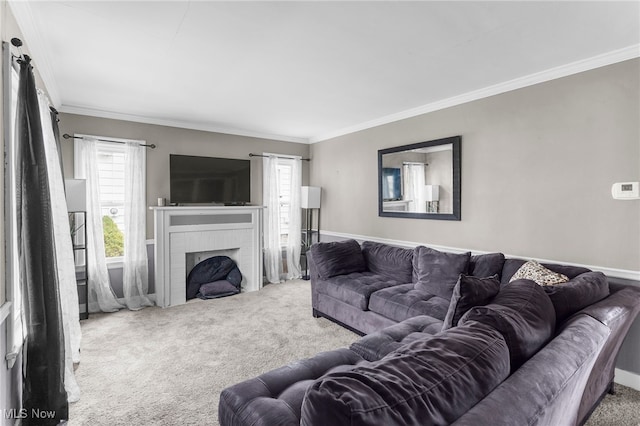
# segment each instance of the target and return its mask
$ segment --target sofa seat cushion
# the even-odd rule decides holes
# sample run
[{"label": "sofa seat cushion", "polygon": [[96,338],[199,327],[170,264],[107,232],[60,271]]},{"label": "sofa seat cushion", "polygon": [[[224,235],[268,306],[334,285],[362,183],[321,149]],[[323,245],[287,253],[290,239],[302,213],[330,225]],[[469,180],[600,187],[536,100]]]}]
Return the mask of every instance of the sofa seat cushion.
[{"label": "sofa seat cushion", "polygon": [[376,361],[380,359],[404,345],[418,340],[431,338],[429,337],[440,332],[442,327],[442,321],[426,315],[413,317],[399,323],[362,337],[351,345],[350,349],[368,361]]},{"label": "sofa seat cushion", "polygon": [[379,360],[368,365],[357,366],[347,373],[334,373],[325,375],[308,388],[302,407],[301,425],[439,425],[450,424],[467,411],[509,376],[509,353],[503,337],[495,329],[477,323],[450,329],[433,337],[408,344]]},{"label": "sofa seat cushion", "polygon": [[327,373],[335,373],[349,371],[359,364],[369,364],[351,350],[344,348],[320,353],[311,358],[300,360],[224,389],[220,396],[218,416],[220,424],[231,425],[245,425],[264,426],[276,424],[281,425],[299,425],[301,408],[306,390],[313,384],[315,380]]},{"label": "sofa seat cushion", "polygon": [[351,305],[364,311],[368,309],[370,296],[375,292],[388,287],[396,286],[404,283],[370,272],[357,272],[338,276],[327,279],[318,280],[315,284],[317,292],[321,294],[325,294],[347,304]]},{"label": "sofa seat cushion", "polygon": [[362,252],[368,270],[375,273],[391,278],[395,279],[404,283],[409,283],[413,281],[413,249],[408,249],[370,241],[365,241],[362,245]]},{"label": "sofa seat cushion", "polygon": [[541,286],[530,280],[516,280],[501,289],[497,296],[487,306],[478,306],[471,309],[459,320],[458,326],[464,325],[469,321],[476,321],[487,325],[499,331],[503,336],[509,348],[512,371],[517,369],[549,341],[554,336],[556,320],[555,311],[552,303]]},{"label": "sofa seat cushion", "polygon": [[448,300],[452,297],[453,290],[461,273],[467,274],[468,270],[469,262],[471,256],[470,252],[460,254],[447,252],[443,252],[423,246],[419,246],[414,249],[413,265],[416,278],[416,288],[421,290],[427,293],[436,295]]},{"label": "sofa seat cushion", "polygon": [[449,305],[449,300],[443,298],[419,289],[413,284],[404,284],[379,290],[372,294],[369,303],[369,310],[398,322],[403,321],[409,318],[419,315],[427,315],[435,318],[441,321],[445,318]]}]

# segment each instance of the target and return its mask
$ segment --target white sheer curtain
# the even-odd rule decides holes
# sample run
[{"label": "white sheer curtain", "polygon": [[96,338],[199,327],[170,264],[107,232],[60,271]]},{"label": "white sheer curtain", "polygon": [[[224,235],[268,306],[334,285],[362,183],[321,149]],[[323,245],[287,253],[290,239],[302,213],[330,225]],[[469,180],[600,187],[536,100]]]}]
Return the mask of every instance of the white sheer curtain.
[{"label": "white sheer curtain", "polygon": [[106,263],[102,219],[100,204],[97,147],[98,140],[86,138],[77,145],[76,153],[79,157],[76,162],[75,178],[86,179],[87,191],[87,263],[88,269],[89,299],[88,304],[90,312],[113,312],[125,307],[118,302],[110,284]]},{"label": "white sheer curtain", "polygon": [[[20,266],[18,254],[19,250],[16,210],[12,209],[4,219],[10,222],[10,229],[6,236],[7,240],[6,253],[11,265],[7,265],[10,269],[12,282],[7,282],[6,286],[11,286],[12,309],[10,326],[7,327],[8,338],[7,359],[9,368],[13,368],[16,358],[22,347],[26,333],[23,308],[23,300],[19,275]],[[17,144],[15,133],[17,98],[19,79],[17,71],[12,67],[11,72],[11,108],[10,112],[11,122],[11,141],[9,147],[5,149],[6,160],[9,173],[5,175],[5,190],[10,192],[10,206],[17,206],[16,190],[17,186],[16,180],[17,172],[16,156]]]},{"label": "white sheer curtain", "polygon": [[130,309],[135,310],[154,305],[148,298],[148,263],[145,236],[146,232],[145,159],[145,148],[134,142],[126,142],[125,153],[125,194],[124,219],[125,223],[123,281],[123,289],[126,306]]},{"label": "white sheer curtain", "polygon": [[426,212],[426,198],[425,187],[426,183],[425,178],[425,164],[421,163],[403,163],[403,172],[404,200],[409,200],[413,202],[408,205],[408,211],[415,212]]},{"label": "white sheer curtain", "polygon": [[[301,244],[301,210],[300,206],[301,186],[301,157],[285,158],[273,155],[267,155],[263,161],[263,202],[267,208],[264,215],[264,243],[265,271],[268,281],[272,283],[278,283],[284,280],[297,278],[301,276],[300,258]],[[283,273],[283,248],[285,252],[286,266],[286,273]],[[286,243],[282,238],[286,234]]]},{"label": "white sheer curtain", "polygon": [[265,272],[267,279],[270,283],[279,283],[282,269],[282,253],[280,239],[280,205],[278,185],[278,158],[272,154],[263,158],[263,203],[266,207],[264,214],[264,256]]},{"label": "white sheer curtain", "polygon": [[80,398],[80,390],[74,377],[73,363],[80,362],[80,350],[81,332],[79,320],[79,309],[75,269],[68,214],[65,197],[64,184],[57,145],[53,131],[48,99],[42,92],[38,91],[38,97],[41,122],[43,133],[51,202],[52,220],[56,253],[56,264],[59,284],[65,352],[65,370],[64,383],[68,400],[73,403]]},{"label": "white sheer curtain", "polygon": [[301,278],[300,253],[301,255],[301,209],[300,205],[301,191],[301,157],[291,159],[280,159],[291,165],[289,216],[289,232],[287,240],[286,256],[287,262],[287,279]]}]

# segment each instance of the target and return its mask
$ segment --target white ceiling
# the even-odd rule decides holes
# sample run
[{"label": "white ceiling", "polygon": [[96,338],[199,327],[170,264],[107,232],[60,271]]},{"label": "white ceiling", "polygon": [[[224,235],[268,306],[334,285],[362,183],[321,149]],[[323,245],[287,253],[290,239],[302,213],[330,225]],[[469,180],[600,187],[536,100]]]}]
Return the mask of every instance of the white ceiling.
[{"label": "white ceiling", "polygon": [[62,111],[98,116],[302,142],[312,142],[557,77],[640,56],[640,2],[573,2],[559,1],[533,2],[329,1],[325,2],[103,1],[21,1],[9,2],[55,105]]}]

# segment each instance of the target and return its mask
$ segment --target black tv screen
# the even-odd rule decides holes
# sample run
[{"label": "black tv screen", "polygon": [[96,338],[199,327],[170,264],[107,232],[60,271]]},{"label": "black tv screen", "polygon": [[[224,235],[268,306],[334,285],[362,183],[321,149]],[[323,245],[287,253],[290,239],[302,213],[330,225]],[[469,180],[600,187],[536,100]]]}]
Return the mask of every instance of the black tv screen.
[{"label": "black tv screen", "polygon": [[394,201],[402,199],[402,193],[401,170],[400,168],[382,168],[382,184],[383,188],[382,191],[383,201]]},{"label": "black tv screen", "polygon": [[250,202],[250,160],[229,159],[223,158],[177,155],[171,154],[170,159],[170,197],[171,203],[185,204],[206,203],[245,204]]}]

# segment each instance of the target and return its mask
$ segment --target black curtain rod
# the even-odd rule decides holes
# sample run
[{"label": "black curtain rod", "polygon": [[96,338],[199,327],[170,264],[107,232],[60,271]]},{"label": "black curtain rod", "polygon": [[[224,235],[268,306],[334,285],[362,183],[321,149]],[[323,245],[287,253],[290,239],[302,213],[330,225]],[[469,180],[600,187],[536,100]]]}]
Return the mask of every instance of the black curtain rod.
[{"label": "black curtain rod", "polygon": [[16,59],[19,63],[22,61],[30,62],[30,59],[28,55],[24,55],[21,48],[23,44],[23,42],[18,38],[12,38],[11,40],[11,44],[18,49],[18,50],[20,54],[21,55],[17,56],[12,53],[11,54],[12,59]]},{"label": "black curtain rod", "polygon": [[[125,144],[125,142],[109,140],[102,139],[96,138],[91,138],[99,141],[104,142],[121,144]],[[80,139],[85,140],[85,138],[84,137],[76,136],[72,136],[68,134],[65,133],[63,136],[64,139]],[[140,146],[147,147],[153,149],[157,148],[155,144],[139,144]]]},{"label": "black curtain rod", "polygon": [[[249,157],[269,157],[271,156],[258,154],[249,153]],[[290,157],[279,156],[275,155],[276,158],[280,158],[293,159]],[[305,158],[301,158],[301,161],[309,161],[312,159]]]}]

